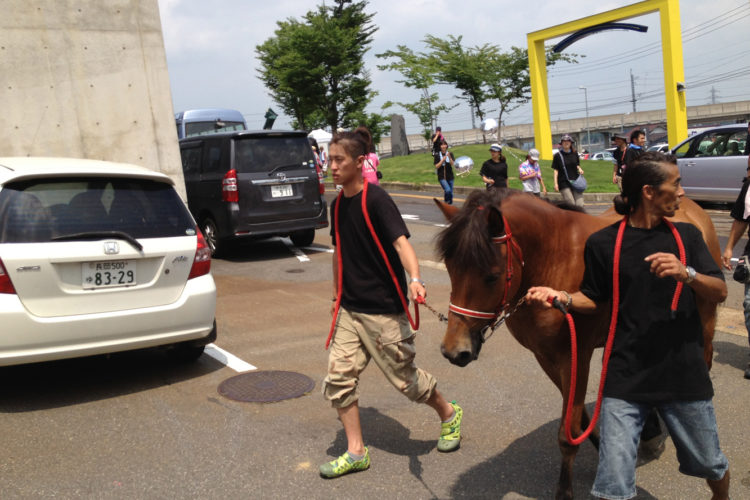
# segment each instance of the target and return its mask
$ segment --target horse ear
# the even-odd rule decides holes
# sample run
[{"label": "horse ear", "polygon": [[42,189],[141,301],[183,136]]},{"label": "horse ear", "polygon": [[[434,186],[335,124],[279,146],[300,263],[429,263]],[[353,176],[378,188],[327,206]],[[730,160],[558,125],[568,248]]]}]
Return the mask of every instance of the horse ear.
[{"label": "horse ear", "polygon": [[500,210],[496,206],[491,206],[488,210],[488,230],[491,237],[500,236],[505,234],[504,222],[502,214]]},{"label": "horse ear", "polygon": [[442,212],[447,220],[450,221],[455,217],[459,210],[456,206],[449,205],[435,198],[432,198],[438,207]]}]

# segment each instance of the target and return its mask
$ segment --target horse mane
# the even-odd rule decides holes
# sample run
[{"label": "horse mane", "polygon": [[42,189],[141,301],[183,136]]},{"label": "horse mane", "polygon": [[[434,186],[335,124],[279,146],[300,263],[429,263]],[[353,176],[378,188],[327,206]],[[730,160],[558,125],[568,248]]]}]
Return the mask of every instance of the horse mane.
[{"label": "horse mane", "polygon": [[459,270],[465,270],[469,268],[481,268],[488,269],[496,263],[496,253],[487,228],[487,215],[492,207],[499,209],[503,200],[509,197],[522,194],[518,191],[506,189],[492,189],[490,190],[476,190],[469,194],[461,210],[452,218],[449,226],[439,233],[436,244],[439,256],[444,260],[453,259]]}]

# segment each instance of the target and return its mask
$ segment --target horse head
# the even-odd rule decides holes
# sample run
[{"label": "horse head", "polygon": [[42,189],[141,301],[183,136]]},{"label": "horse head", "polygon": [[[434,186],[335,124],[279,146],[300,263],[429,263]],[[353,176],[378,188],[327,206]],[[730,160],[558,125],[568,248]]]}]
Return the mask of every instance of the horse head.
[{"label": "horse head", "polygon": [[439,234],[438,250],[445,263],[451,280],[450,310],[447,329],[441,347],[442,354],[453,364],[464,366],[478,358],[487,330],[508,305],[513,289],[517,288],[520,278],[521,263],[520,250],[514,251],[515,242],[506,239],[509,234],[506,221],[500,208],[502,193],[492,190],[472,192],[461,210],[434,200],[451,224]]}]

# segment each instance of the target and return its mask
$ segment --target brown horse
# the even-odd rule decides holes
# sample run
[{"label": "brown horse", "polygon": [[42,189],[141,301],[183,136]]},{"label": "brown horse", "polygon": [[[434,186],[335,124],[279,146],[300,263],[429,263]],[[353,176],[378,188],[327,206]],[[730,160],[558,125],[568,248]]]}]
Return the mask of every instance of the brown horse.
[{"label": "brown horse", "polygon": [[[447,328],[441,348],[443,355],[456,365],[463,366],[478,358],[488,325],[498,324],[497,318],[507,314],[505,324],[517,341],[532,352],[545,372],[562,393],[564,415],[569,392],[571,356],[569,329],[560,311],[520,303],[530,286],[541,285],[571,292],[578,290],[584,271],[583,255],[585,242],[590,234],[616,221],[621,217],[611,210],[601,216],[593,216],[579,211],[565,210],[531,195],[511,190],[478,191],[469,196],[461,210],[434,200],[451,223],[438,237],[438,250],[445,262],[451,281],[451,304]],[[594,349],[605,344],[609,323],[609,308],[602,308],[602,313],[587,315],[573,314],[578,334],[577,382],[572,415],[572,435],[576,436],[590,423],[584,405],[590,362]],[[680,209],[673,219],[692,223],[700,229],[717,264],[720,258],[719,243],[710,217],[694,202],[683,198]],[[561,469],[555,498],[572,498],[572,466],[578,447],[568,443],[561,418],[558,440],[562,455]],[[704,330],[706,362],[710,365],[717,304],[699,303]],[[590,439],[598,448],[598,433],[591,433]]]}]

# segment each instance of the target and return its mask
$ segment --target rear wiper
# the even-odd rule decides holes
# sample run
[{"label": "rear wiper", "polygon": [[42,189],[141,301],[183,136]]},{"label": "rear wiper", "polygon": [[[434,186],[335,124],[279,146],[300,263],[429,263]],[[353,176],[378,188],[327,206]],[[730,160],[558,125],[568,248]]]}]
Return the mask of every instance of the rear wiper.
[{"label": "rear wiper", "polygon": [[132,236],[125,232],[121,231],[92,231],[88,232],[75,233],[54,237],[51,241],[89,240],[107,238],[111,238],[125,240],[140,252],[143,250],[143,246]]},{"label": "rear wiper", "polygon": [[288,164],[277,166],[267,173],[269,177],[274,173],[279,170],[284,169],[295,167],[300,167],[303,165],[300,163],[290,163],[292,164]]}]

